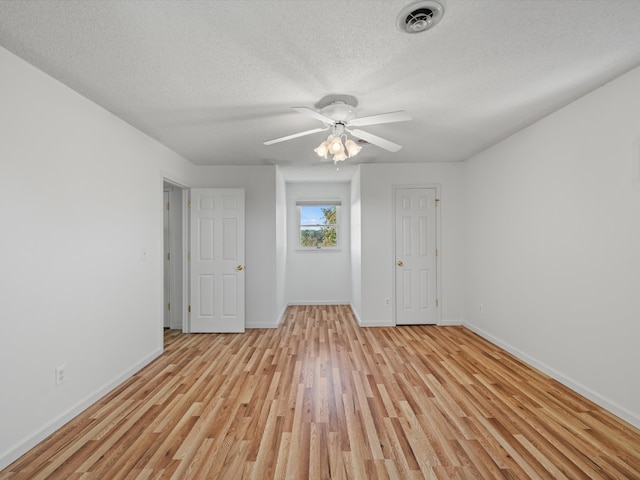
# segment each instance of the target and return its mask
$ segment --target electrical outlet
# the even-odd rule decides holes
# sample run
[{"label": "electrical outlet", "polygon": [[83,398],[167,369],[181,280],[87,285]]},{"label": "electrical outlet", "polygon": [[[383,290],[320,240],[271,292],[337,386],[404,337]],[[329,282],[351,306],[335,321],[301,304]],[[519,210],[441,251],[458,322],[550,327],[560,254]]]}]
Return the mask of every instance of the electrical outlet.
[{"label": "electrical outlet", "polygon": [[390,300],[389,298],[385,298],[385,306],[389,306],[391,305]]},{"label": "electrical outlet", "polygon": [[66,365],[61,365],[57,367],[56,368],[55,370],[56,386],[58,386],[64,382],[66,378]]}]

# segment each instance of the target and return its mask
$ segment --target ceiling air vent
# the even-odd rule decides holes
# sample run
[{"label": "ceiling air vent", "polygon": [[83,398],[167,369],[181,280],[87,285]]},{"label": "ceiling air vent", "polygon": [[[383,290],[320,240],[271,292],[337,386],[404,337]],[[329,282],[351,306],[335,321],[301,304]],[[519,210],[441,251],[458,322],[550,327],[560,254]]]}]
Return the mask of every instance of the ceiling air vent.
[{"label": "ceiling air vent", "polygon": [[437,2],[429,0],[425,0],[407,6],[401,11],[397,18],[397,25],[400,30],[409,33],[417,33],[425,31],[437,24],[443,15],[443,7]]}]

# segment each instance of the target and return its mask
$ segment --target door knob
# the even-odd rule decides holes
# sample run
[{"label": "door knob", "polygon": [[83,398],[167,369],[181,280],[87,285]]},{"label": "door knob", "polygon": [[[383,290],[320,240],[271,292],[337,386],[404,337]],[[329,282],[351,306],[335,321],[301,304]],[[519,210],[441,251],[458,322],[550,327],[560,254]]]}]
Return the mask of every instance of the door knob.
[{"label": "door knob", "polygon": [[236,268],[237,271],[241,271],[246,268],[244,267],[246,266],[240,265],[238,265]]},{"label": "door knob", "polygon": [[403,262],[401,261],[397,261],[397,266],[401,267],[403,266]]}]

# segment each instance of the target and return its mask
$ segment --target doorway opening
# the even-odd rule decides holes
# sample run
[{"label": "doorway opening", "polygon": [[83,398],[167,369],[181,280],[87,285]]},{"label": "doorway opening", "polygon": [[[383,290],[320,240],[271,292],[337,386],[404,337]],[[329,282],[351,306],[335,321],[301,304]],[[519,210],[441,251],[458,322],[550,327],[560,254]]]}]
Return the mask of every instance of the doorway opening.
[{"label": "doorway opening", "polygon": [[183,187],[167,180],[163,180],[163,285],[163,328],[185,331],[186,306],[185,301],[187,289],[185,255],[183,255],[187,244],[186,237],[186,225],[185,221],[187,217],[185,213],[187,190]]}]

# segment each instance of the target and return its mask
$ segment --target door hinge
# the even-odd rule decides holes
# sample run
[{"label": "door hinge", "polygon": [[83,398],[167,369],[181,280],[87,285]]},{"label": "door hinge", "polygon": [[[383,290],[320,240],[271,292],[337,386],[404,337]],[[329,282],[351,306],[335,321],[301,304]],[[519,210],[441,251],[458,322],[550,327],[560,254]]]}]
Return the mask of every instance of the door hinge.
[{"label": "door hinge", "polygon": [[435,306],[438,307],[439,305],[439,301],[437,298],[435,301]]},{"label": "door hinge", "polygon": [[191,307],[189,304],[188,308],[188,312],[191,313]]},{"label": "door hinge", "polygon": [[435,199],[435,206],[438,207],[439,205],[439,201],[440,201],[439,199]]},{"label": "door hinge", "polygon": [[187,256],[188,260],[191,261],[192,257],[191,253],[189,252]]},{"label": "door hinge", "polygon": [[167,253],[167,260],[170,261],[170,253]]},{"label": "door hinge", "polygon": [[171,310],[171,303],[168,303],[168,305],[167,309],[170,310]]},{"label": "door hinge", "polygon": [[188,205],[188,208],[191,208],[191,202],[189,199],[188,203],[187,207]]},{"label": "door hinge", "polygon": [[435,249],[435,256],[437,257],[439,256],[439,252],[438,249]]},{"label": "door hinge", "polygon": [[170,210],[170,204],[171,203],[167,202],[166,207],[167,210]]}]

